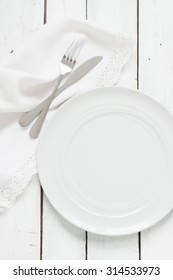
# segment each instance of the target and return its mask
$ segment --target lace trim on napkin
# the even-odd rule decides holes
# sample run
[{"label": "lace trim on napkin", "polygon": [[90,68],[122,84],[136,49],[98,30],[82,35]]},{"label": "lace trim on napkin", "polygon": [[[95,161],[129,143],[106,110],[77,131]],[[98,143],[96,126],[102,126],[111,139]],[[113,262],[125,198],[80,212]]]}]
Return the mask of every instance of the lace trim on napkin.
[{"label": "lace trim on napkin", "polygon": [[19,169],[10,177],[8,181],[4,182],[6,183],[0,181],[0,212],[4,211],[5,209],[10,207],[14,202],[17,196],[21,194],[24,190],[28,184],[31,179],[32,176],[37,173],[36,159],[36,155],[34,155],[27,159],[24,165]]},{"label": "lace trim on napkin", "polygon": [[134,45],[134,40],[130,37],[123,38],[123,37],[120,33],[115,36],[112,54],[107,65],[99,79],[97,83],[97,86],[111,86],[115,85],[118,80],[119,77],[122,69],[124,65],[125,65],[131,54],[131,50],[133,45]]},{"label": "lace trim on napkin", "polygon": [[[13,204],[17,197],[19,195],[23,192],[26,186],[27,186],[33,175],[37,173],[36,158],[36,151],[35,154],[25,161],[24,165],[19,169],[17,170],[15,174],[8,179],[5,183],[0,180],[0,212],[1,212],[8,208]],[[127,61],[131,53],[131,51],[134,41],[132,38],[124,37],[120,34],[116,34],[113,45],[113,50],[107,65],[100,77],[97,83],[97,86],[113,86],[117,81],[123,67]]]}]

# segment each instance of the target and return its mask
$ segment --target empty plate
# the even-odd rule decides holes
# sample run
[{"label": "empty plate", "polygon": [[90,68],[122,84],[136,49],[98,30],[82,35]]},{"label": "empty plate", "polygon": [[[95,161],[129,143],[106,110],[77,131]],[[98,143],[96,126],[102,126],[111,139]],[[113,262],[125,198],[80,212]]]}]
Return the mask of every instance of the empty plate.
[{"label": "empty plate", "polygon": [[150,97],[135,90],[115,87],[106,87],[104,88],[97,88],[81,94],[71,99],[59,108],[55,117],[42,135],[39,145],[38,164],[39,175],[44,190],[47,197],[56,210],[69,221],[83,229],[94,233],[106,235],[122,235],[137,232],[147,228],[159,221],[173,208],[173,117],[164,107]]}]

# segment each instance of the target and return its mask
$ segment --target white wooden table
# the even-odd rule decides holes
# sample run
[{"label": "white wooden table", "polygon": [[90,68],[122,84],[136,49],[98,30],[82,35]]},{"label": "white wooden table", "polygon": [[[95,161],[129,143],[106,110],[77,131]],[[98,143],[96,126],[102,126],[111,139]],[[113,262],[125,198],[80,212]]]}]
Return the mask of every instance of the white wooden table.
[{"label": "white wooden table", "polygon": [[[141,89],[154,97],[158,97],[173,109],[173,14],[173,0],[140,0],[43,0],[0,0],[0,60],[17,47],[20,42],[46,22],[52,21],[63,16],[68,16],[80,19],[88,19],[117,31],[125,32],[137,36],[137,46],[128,64],[124,70],[120,84],[124,86]],[[4,214],[0,215],[0,259],[113,259],[173,259],[173,214],[171,213],[161,222],[152,228],[140,233],[122,237],[103,237],[94,235],[81,230],[70,224],[57,214],[50,205],[42,192],[36,176],[26,190],[20,197],[14,207]]]}]

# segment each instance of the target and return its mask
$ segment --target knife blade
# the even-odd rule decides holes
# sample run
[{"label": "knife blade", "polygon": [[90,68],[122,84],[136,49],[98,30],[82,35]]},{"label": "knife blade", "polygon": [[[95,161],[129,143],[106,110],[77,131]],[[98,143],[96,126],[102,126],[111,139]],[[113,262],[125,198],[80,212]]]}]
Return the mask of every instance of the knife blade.
[{"label": "knife blade", "polygon": [[[57,91],[54,97],[55,98],[62,92],[70,86],[77,82],[78,81],[94,68],[103,58],[102,56],[96,56],[87,60],[77,67],[70,75],[65,82]],[[49,96],[43,101],[35,107],[29,111],[25,113],[21,116],[19,120],[19,124],[23,127],[25,127],[29,125],[36,117],[42,110],[49,100],[51,96]]]}]

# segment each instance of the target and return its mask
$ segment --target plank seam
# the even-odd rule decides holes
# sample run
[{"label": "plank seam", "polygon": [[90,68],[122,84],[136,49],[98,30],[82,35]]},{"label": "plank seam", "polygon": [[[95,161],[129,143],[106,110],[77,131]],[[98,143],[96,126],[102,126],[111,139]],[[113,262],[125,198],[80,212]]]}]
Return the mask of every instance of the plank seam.
[{"label": "plank seam", "polygon": [[88,0],[86,0],[86,15],[85,13],[86,17],[86,21],[88,18]]},{"label": "plank seam", "polygon": [[[137,89],[139,89],[139,15],[140,17],[139,12],[139,0],[137,0]],[[139,256],[139,260],[141,260],[141,232],[139,232],[138,235],[138,246]]]},{"label": "plank seam", "polygon": [[41,186],[40,199],[40,260],[42,260],[43,252],[43,197],[44,193],[43,195],[43,190]]},{"label": "plank seam", "polygon": [[137,89],[139,89],[139,0],[137,0]]},{"label": "plank seam", "polygon": [[[88,233],[89,232],[85,231],[85,260],[88,260]],[[86,21],[88,18],[88,0],[86,0],[86,8],[85,6],[86,10],[86,14],[85,12]]]},{"label": "plank seam", "polygon": [[139,260],[141,260],[141,232],[139,232],[138,235],[138,246],[139,256]]},{"label": "plank seam", "polygon": [[46,24],[47,20],[47,0],[44,0],[44,10],[43,23]]},{"label": "plank seam", "polygon": [[85,260],[88,260],[88,233],[89,232],[85,231]]},{"label": "plank seam", "polygon": [[[41,185],[40,188],[41,186],[40,197],[40,260],[44,259],[43,258],[43,203],[44,205],[43,199],[44,195],[43,190]],[[46,24],[47,20],[47,0],[44,0],[44,5],[43,20],[43,24]]]}]

